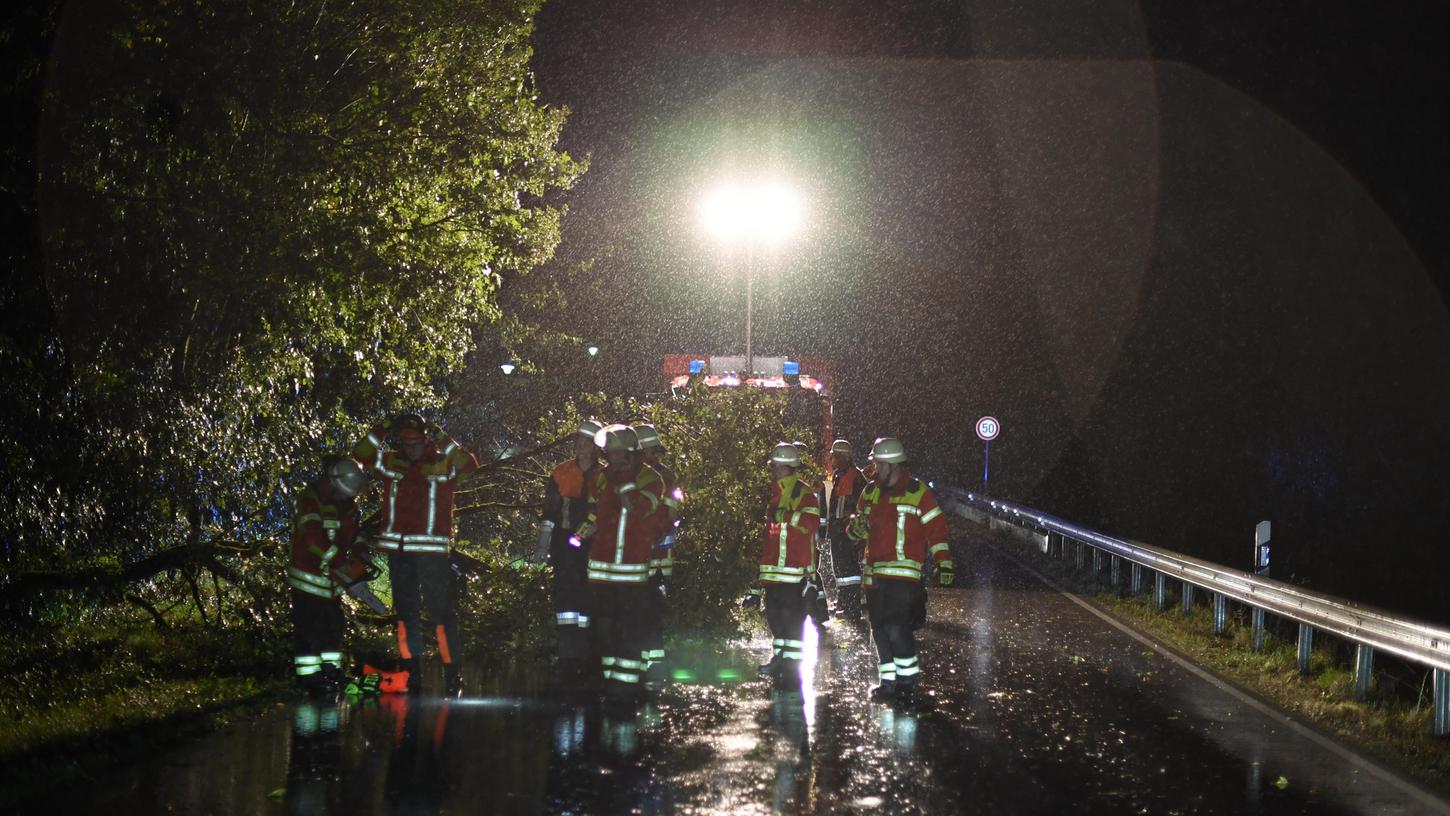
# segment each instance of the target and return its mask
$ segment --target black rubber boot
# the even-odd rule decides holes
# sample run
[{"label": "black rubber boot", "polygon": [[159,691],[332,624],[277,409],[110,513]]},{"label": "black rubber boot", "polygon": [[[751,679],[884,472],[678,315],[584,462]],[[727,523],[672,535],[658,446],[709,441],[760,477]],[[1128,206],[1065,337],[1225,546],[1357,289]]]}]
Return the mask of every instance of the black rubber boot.
[{"label": "black rubber boot", "polygon": [[775,654],[767,664],[759,665],[757,673],[760,678],[767,679],[778,677],[780,672],[783,659],[779,654]]},{"label": "black rubber boot", "polygon": [[444,672],[444,697],[455,698],[461,696],[464,690],[464,685],[461,670],[456,664],[444,664],[443,670]]},{"label": "black rubber boot", "polygon": [[872,702],[885,703],[891,702],[896,698],[897,688],[896,680],[885,680],[878,686],[871,690],[870,698]]},{"label": "black rubber boot", "polygon": [[408,672],[408,679],[406,692],[410,694],[417,694],[421,692],[422,688],[421,668],[418,661],[415,657],[414,659],[400,660],[400,670]]}]

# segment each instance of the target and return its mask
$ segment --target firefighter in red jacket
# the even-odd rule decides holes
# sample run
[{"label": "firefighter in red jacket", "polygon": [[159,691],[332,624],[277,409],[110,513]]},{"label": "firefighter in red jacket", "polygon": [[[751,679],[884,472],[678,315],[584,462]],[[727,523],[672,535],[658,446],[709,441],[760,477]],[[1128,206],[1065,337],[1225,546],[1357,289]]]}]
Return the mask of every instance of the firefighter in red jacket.
[{"label": "firefighter in red jacket", "polygon": [[822,514],[827,531],[835,577],[837,603],[836,614],[855,621],[861,614],[860,600],[862,579],[860,545],[845,534],[867,479],[852,461],[852,448],[849,440],[839,439],[833,442],[830,453],[831,471],[831,491],[829,501]]},{"label": "firefighter in red jacket", "polygon": [[[830,631],[826,625],[831,615],[820,572],[813,572],[810,578],[806,607],[807,618],[811,620],[817,630],[822,647],[832,642]],[[802,440],[794,440],[791,444],[798,451],[801,465],[796,474],[817,497],[817,506],[820,506],[825,484],[814,482],[814,463],[810,456],[808,446]],[[824,532],[818,528],[816,532],[817,541]],[[817,567],[819,560],[819,552],[817,558]]]},{"label": "firefighter in red jacket", "polygon": [[803,631],[808,606],[813,596],[812,582],[815,572],[815,541],[820,519],[817,495],[810,485],[798,475],[801,459],[799,449],[788,443],[779,443],[771,453],[772,488],[759,561],[757,584],[751,595],[763,595],[767,620],[773,637],[773,655],[769,662],[760,667],[761,676],[772,678],[784,686],[798,679],[803,646]]},{"label": "firefighter in red jacket", "polygon": [[658,613],[650,595],[658,592],[649,579],[653,550],[672,522],[663,498],[665,491],[662,477],[640,459],[637,433],[627,425],[615,424],[604,427],[596,437],[596,444],[603,449],[607,465],[592,517],[575,535],[589,547],[588,576],[592,593],[591,623],[597,639],[606,694],[614,699],[633,700],[643,696],[645,636],[650,626],[643,617]]},{"label": "firefighter in red jacket", "polygon": [[294,663],[298,684],[310,691],[340,690],[342,679],[342,644],[344,633],[344,619],[340,599],[345,590],[333,572],[340,569],[355,580],[364,573],[365,546],[358,540],[358,513],[353,500],[367,481],[359,462],[347,457],[327,457],[318,480],[302,491],[296,502],[293,516],[290,561],[286,577],[291,589],[291,615],[294,627]]},{"label": "firefighter in red jacket", "polygon": [[[449,556],[453,531],[454,493],[459,479],[479,469],[478,460],[438,426],[428,423],[417,414],[405,413],[375,428],[353,448],[353,453],[382,483],[380,526],[373,546],[387,555],[393,590],[397,642],[404,669],[409,672],[409,691],[419,691],[418,656],[421,651],[421,612],[425,605],[434,628],[444,669],[446,693],[454,697],[462,691],[461,650],[455,601],[455,578]],[[390,431],[396,434],[401,450],[389,448],[385,438]]]},{"label": "firefighter in red jacket", "polygon": [[664,683],[664,662],[666,655],[664,644],[665,588],[673,573],[675,533],[681,519],[684,495],[678,484],[674,470],[662,461],[666,450],[653,424],[643,423],[634,426],[640,444],[640,454],[645,464],[655,470],[663,481],[663,492],[661,499],[669,514],[670,526],[653,550],[650,565],[650,583],[656,590],[649,603],[654,607],[643,617],[646,628],[642,658],[646,664],[646,682],[656,689]]},{"label": "firefighter in red jacket", "polygon": [[543,527],[540,538],[540,555],[547,553],[553,569],[553,600],[556,617],[557,651],[560,673],[572,676],[584,671],[589,652],[589,628],[587,570],[588,552],[582,548],[570,545],[570,538],[591,513],[596,479],[601,473],[594,437],[603,426],[597,421],[585,420],[580,424],[574,437],[574,456],[554,468],[547,483],[543,509]]},{"label": "firefighter in red jacket", "polygon": [[947,538],[947,526],[944,512],[926,484],[912,477],[906,468],[907,456],[902,442],[893,438],[878,438],[872,448],[871,459],[876,468],[876,479],[863,490],[849,531],[853,538],[866,540],[866,555],[871,581],[870,619],[878,653],[880,685],[871,691],[872,701],[912,701],[918,683],[920,668],[913,629],[917,610],[924,606],[924,566],[928,559],[936,561],[937,579],[941,586],[953,584],[953,568]]}]

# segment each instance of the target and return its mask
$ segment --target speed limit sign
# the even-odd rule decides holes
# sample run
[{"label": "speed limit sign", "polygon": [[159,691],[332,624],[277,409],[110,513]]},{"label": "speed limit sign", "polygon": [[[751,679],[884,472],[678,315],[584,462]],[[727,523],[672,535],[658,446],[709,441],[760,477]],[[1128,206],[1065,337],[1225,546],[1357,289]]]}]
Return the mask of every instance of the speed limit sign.
[{"label": "speed limit sign", "polygon": [[976,421],[976,434],[985,442],[989,442],[997,437],[1001,429],[998,421],[995,417],[985,416]]}]

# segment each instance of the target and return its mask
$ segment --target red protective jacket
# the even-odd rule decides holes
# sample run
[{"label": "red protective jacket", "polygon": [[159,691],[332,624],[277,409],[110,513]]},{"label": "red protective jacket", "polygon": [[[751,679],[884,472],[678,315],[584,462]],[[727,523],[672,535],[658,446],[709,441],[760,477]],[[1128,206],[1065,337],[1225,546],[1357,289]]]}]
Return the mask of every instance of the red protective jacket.
[{"label": "red protective jacket", "polygon": [[380,528],[375,546],[380,550],[409,553],[448,554],[453,532],[454,494],[458,479],[478,469],[479,465],[475,456],[442,431],[437,431],[434,439],[428,440],[425,455],[417,462],[411,462],[403,452],[387,449],[384,439],[385,430],[379,425],[354,447],[352,455],[365,465],[383,483]]},{"label": "red protective jacket", "polygon": [[760,553],[758,580],[763,583],[798,583],[815,572],[815,553],[814,540],[821,521],[817,493],[805,481],[792,474],[774,482],[767,512],[767,523]]},{"label": "red protective jacket", "polygon": [[579,466],[576,459],[571,458],[553,468],[546,490],[543,518],[554,523],[559,531],[572,532],[582,524],[590,513],[596,479],[601,469],[598,465],[586,471]]},{"label": "red protective jacket", "polygon": [[350,501],[330,503],[323,500],[318,485],[311,485],[298,496],[294,511],[291,542],[291,558],[287,573],[288,583],[296,590],[326,598],[338,598],[344,591],[333,578],[333,569],[346,566],[354,578],[361,574],[354,560],[364,554],[364,548],[357,539],[358,519],[354,503]]},{"label": "red protective jacket", "polygon": [[921,581],[924,562],[930,556],[940,565],[951,566],[945,513],[926,484],[905,474],[894,487],[872,482],[863,490],[851,528],[852,538],[866,537],[867,580],[883,579]]},{"label": "red protective jacket", "polygon": [[634,471],[605,468],[602,488],[597,495],[594,515],[578,533],[589,541],[588,581],[598,584],[642,584],[648,581],[653,547],[667,531],[672,521],[662,497],[665,491],[664,483],[657,471],[642,463]]},{"label": "red protective jacket", "polygon": [[866,483],[865,477],[860,470],[853,465],[849,465],[833,474],[830,506],[823,509],[822,515],[830,521],[847,521],[855,511],[860,494]]}]

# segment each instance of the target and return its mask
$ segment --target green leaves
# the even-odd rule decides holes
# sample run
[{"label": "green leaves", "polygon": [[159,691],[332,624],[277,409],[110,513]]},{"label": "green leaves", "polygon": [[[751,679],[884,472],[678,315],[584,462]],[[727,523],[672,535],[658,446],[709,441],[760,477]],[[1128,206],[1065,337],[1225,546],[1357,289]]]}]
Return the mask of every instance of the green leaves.
[{"label": "green leaves", "polygon": [[[458,4],[440,0],[221,4],[179,0],[92,5],[90,19],[57,39],[40,141],[40,203],[55,340],[52,356],[15,345],[6,380],[29,370],[30,383],[6,382],[41,415],[25,444],[5,439],[3,459],[20,467],[0,492],[12,569],[64,568],[74,556],[114,556],[126,563],[177,545],[226,546],[245,586],[211,588],[251,614],[272,603],[291,490],[311,475],[321,454],[345,449],[368,421],[388,411],[441,405],[450,372],[460,366],[483,326],[498,319],[500,280],[528,274],[558,242],[560,210],[543,197],[572,184],[585,168],[554,147],[568,112],[536,104],[528,61],[534,2]],[[165,592],[203,593],[173,577]]]}]

